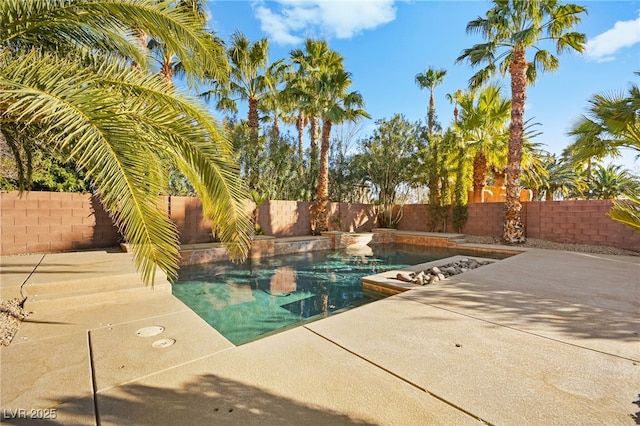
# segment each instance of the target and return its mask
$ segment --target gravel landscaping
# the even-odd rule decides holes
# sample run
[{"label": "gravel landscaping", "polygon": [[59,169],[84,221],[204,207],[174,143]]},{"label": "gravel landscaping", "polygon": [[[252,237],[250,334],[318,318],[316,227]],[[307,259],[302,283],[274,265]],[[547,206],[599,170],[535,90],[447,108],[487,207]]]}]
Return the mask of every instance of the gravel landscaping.
[{"label": "gravel landscaping", "polygon": [[[520,247],[559,250],[598,254],[636,256],[640,256],[640,251],[633,251],[621,249],[613,247],[582,244],[560,243],[537,239],[528,238],[525,243],[516,245],[516,247]],[[498,237],[465,235],[464,238],[468,243],[479,244],[504,244]]]},{"label": "gravel landscaping", "polygon": [[21,320],[23,320],[26,316],[19,299],[13,299],[6,301],[0,301],[0,345],[4,346],[8,346],[18,329]]}]

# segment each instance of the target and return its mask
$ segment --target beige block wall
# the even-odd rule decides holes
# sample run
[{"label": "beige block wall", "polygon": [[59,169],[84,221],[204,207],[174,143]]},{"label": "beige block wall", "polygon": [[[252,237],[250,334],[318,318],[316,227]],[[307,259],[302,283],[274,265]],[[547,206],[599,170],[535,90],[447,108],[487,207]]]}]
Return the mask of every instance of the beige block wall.
[{"label": "beige block wall", "polygon": [[[120,234],[97,199],[90,194],[35,192],[24,193],[0,191],[0,255],[6,255],[76,250],[116,246],[120,240]],[[581,200],[577,201],[523,202],[523,220],[528,238],[538,238],[552,241],[611,246],[640,251],[640,233],[609,218],[606,214],[612,203],[608,200]],[[260,206],[258,222],[268,235],[279,237],[305,236],[311,234],[312,203],[304,202],[270,200]],[[161,197],[160,204],[168,213],[177,226],[182,244],[206,243],[211,241],[211,223],[204,217],[200,200],[192,197],[172,197]],[[374,207],[362,204],[330,203],[330,230],[353,232],[367,232],[376,227]],[[473,235],[501,236],[504,216],[503,203],[478,203],[468,205],[468,220],[462,232]],[[429,231],[429,205],[406,205],[398,229],[409,231]],[[451,213],[449,213],[447,232],[455,232],[451,225]],[[441,224],[436,231],[443,231]]]}]

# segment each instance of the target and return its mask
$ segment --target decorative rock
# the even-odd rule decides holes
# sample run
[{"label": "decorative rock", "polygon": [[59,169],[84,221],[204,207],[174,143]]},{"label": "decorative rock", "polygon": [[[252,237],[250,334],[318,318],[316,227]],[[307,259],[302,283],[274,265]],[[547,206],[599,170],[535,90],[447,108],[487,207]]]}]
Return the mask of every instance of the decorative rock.
[{"label": "decorative rock", "polygon": [[413,278],[409,273],[401,272],[397,274],[396,279],[406,282],[413,282]]},{"label": "decorative rock", "polygon": [[458,274],[458,272],[455,267],[451,266],[444,268],[443,271],[445,274],[449,274],[450,276]]},{"label": "decorative rock", "polygon": [[459,274],[491,263],[490,261],[479,261],[472,259],[463,258],[461,260],[425,270],[416,272],[398,272],[395,279],[402,281],[412,283],[419,285],[425,285],[440,281]]}]

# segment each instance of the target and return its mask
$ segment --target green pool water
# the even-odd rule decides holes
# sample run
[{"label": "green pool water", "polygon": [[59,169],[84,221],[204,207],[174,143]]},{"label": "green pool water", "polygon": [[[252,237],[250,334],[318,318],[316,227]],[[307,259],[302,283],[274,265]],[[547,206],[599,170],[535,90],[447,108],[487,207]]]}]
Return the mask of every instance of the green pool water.
[{"label": "green pool water", "polygon": [[239,345],[278,332],[384,298],[386,295],[362,289],[361,277],[373,274],[461,254],[472,254],[453,250],[408,246],[395,246],[381,245],[340,251],[320,251],[250,260],[242,264],[226,262],[186,266],[180,269],[178,280],[173,285],[173,294],[234,344]]}]

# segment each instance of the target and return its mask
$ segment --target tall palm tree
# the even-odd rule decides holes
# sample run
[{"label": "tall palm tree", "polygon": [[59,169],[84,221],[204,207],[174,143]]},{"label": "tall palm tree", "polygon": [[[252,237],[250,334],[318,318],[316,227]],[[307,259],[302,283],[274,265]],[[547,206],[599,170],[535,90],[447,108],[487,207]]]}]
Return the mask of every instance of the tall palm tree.
[{"label": "tall palm tree", "polygon": [[290,87],[290,91],[297,95],[304,110],[310,112],[313,130],[313,117],[320,117],[322,121],[320,157],[315,219],[316,225],[316,232],[328,231],[328,188],[330,139],[332,125],[346,121],[356,121],[361,117],[370,117],[364,109],[364,102],[360,92],[347,92],[352,83],[351,74],[344,70],[342,56],[330,49],[325,41],[309,39],[305,43],[305,52],[298,50],[291,52],[292,61],[299,65],[300,78]]},{"label": "tall palm tree", "polygon": [[[295,49],[290,52],[290,61],[297,66],[296,75],[290,80],[289,88],[292,93],[304,93],[308,95],[313,93],[318,74],[343,67],[343,58],[338,52],[331,50],[325,41],[308,38],[304,44],[304,49]],[[303,128],[308,121],[310,127],[310,145],[313,150],[318,147],[321,135],[319,118],[321,108],[318,97],[306,96],[304,104],[300,104],[297,124],[299,137],[301,141]]]},{"label": "tall palm tree", "polygon": [[[498,71],[503,75],[510,74],[512,103],[506,180],[505,221],[503,238],[508,243],[516,243],[525,241],[525,231],[521,216],[521,206],[519,198],[522,151],[525,118],[526,86],[533,83],[536,79],[538,71],[552,71],[558,68],[559,60],[554,54],[540,47],[541,42],[548,41],[555,43],[557,54],[572,50],[582,52],[585,47],[585,34],[569,31],[581,21],[581,14],[586,13],[586,8],[573,4],[564,4],[555,0],[494,0],[494,7],[487,11],[484,18],[480,17],[467,23],[467,33],[480,33],[487,41],[464,50],[456,62],[468,61],[472,66],[486,65],[471,78],[470,83],[471,87],[479,87]],[[536,51],[531,61],[527,60],[527,51]]]},{"label": "tall palm tree", "polygon": [[441,202],[441,182],[440,178],[441,166],[441,155],[438,144],[443,139],[434,137],[435,119],[435,108],[434,91],[437,86],[443,83],[444,77],[446,74],[446,69],[436,69],[430,66],[424,73],[420,73],[415,76],[415,81],[419,88],[429,90],[429,103],[427,112],[428,148],[426,153],[427,157],[429,196],[429,203],[432,207],[433,228],[435,226]]},{"label": "tall palm tree", "polygon": [[172,279],[176,276],[179,255],[177,229],[159,205],[158,194],[162,192],[164,166],[168,161],[187,177],[202,199],[206,215],[218,228],[230,251],[239,256],[247,255],[251,228],[242,206],[247,195],[239,181],[231,147],[208,110],[193,98],[176,90],[150,71],[148,51],[131,35],[138,29],[166,44],[180,59],[186,72],[194,78],[202,78],[208,73],[217,73],[221,62],[213,39],[193,13],[168,2],[121,0],[102,2],[80,0],[31,2],[9,0],[0,7],[0,100],[1,132],[12,150],[19,168],[23,187],[28,188],[31,154],[39,150],[59,154],[84,171],[87,180],[91,181],[105,209],[133,248],[135,262],[145,282],[152,283],[158,266]]},{"label": "tall palm tree", "polygon": [[322,131],[320,155],[320,164],[316,205],[316,232],[328,231],[328,214],[327,210],[328,200],[329,158],[330,142],[332,125],[348,121],[356,121],[363,117],[370,118],[369,114],[364,110],[364,100],[359,92],[347,92],[351,82],[351,74],[343,70],[338,70],[334,72],[324,73],[319,76],[318,94],[320,98],[322,125]]},{"label": "tall palm tree", "polygon": [[[279,60],[269,65],[268,56],[269,43],[268,39],[264,38],[252,43],[242,32],[237,32],[232,35],[231,44],[227,51],[231,67],[230,79],[226,84],[218,84],[217,90],[205,92],[201,96],[207,98],[213,95],[218,98],[217,109],[237,112],[237,100],[243,100],[248,102],[248,123],[250,139],[250,150],[258,151],[260,122],[259,113],[259,104],[261,100],[275,92],[277,88],[280,71],[285,65],[283,60]],[[255,189],[258,177],[255,165],[249,164],[249,172],[248,181],[250,189]],[[251,154],[248,158],[254,158]]]},{"label": "tall palm tree", "polygon": [[428,130],[430,137],[433,133],[435,121],[435,108],[434,91],[437,86],[443,83],[446,73],[446,69],[436,69],[430,66],[424,73],[420,73],[415,76],[416,84],[422,89],[428,89],[430,94],[427,118],[428,117]]}]

